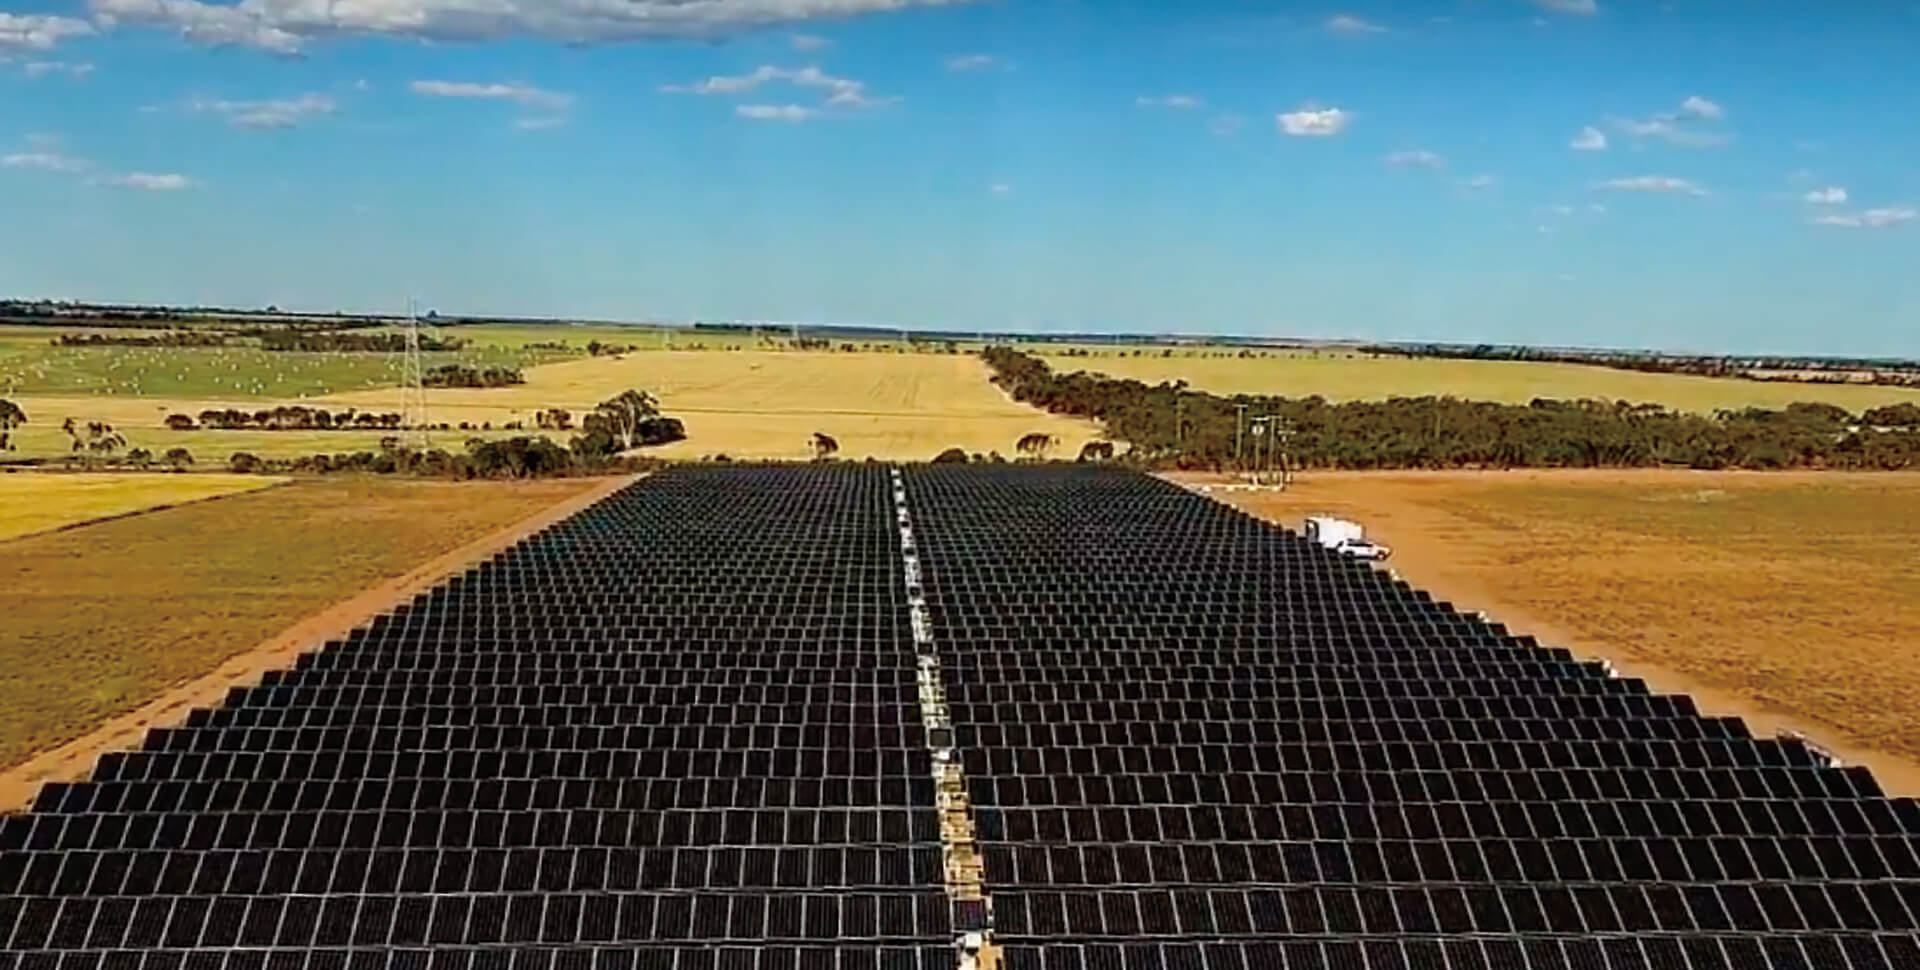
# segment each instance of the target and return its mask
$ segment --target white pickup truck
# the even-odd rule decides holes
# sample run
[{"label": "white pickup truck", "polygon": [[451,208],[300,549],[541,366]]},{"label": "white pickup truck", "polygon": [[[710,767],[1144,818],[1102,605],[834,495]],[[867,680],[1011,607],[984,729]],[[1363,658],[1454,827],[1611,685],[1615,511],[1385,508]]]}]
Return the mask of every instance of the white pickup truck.
[{"label": "white pickup truck", "polygon": [[1353,558],[1371,561],[1383,561],[1389,558],[1391,550],[1387,547],[1368,541],[1365,537],[1363,528],[1359,523],[1331,517],[1318,516],[1306,518],[1305,534],[1308,539],[1324,547]]}]

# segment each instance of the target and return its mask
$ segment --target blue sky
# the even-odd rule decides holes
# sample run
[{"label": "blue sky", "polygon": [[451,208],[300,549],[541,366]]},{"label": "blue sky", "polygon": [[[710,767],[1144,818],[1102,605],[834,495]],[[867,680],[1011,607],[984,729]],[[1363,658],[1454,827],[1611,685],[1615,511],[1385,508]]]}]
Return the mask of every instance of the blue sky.
[{"label": "blue sky", "polygon": [[1117,0],[252,0],[0,0],[0,194],[10,231],[0,234],[0,294],[393,311],[411,294],[440,310],[643,319],[768,319],[932,327],[1211,332],[1920,356],[1920,69],[1920,2],[1804,0],[1446,0],[1319,5]]}]

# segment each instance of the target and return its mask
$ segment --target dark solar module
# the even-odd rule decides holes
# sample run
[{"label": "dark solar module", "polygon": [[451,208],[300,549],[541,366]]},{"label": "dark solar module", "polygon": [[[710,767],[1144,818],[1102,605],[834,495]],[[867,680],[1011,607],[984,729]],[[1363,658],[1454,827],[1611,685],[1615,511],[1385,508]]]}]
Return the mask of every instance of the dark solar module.
[{"label": "dark solar module", "polygon": [[[1004,968],[1446,970],[1920,969],[1920,804],[1885,797],[1866,770],[1832,767],[1801,743],[1774,740],[1477,618],[1285,532],[1153,479],[1094,466],[910,468],[904,479],[956,760],[963,768]],[[46,785],[31,812],[0,819],[0,970],[683,970],[955,967],[955,937],[989,921],[985,905],[949,901],[891,478],[881,466],[677,469],[650,477],[169,729],[151,731],[141,749],[104,756],[87,783]]]}]

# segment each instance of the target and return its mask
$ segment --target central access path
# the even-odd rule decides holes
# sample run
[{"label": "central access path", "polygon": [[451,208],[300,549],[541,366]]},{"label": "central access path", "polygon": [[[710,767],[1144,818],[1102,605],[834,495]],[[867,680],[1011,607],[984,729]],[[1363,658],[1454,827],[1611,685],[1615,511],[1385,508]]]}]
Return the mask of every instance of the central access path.
[{"label": "central access path", "polygon": [[31,813],[0,819],[0,970],[998,970],[1372,970],[1920,969],[1920,805],[1882,797],[1867,771],[1830,767],[1798,743],[1751,739],[1744,727],[1463,614],[1378,572],[1155,479],[1099,467],[847,465],[675,468],[626,489],[173,729],[153,731],[140,751],[105,756],[90,782],[46,787]]}]

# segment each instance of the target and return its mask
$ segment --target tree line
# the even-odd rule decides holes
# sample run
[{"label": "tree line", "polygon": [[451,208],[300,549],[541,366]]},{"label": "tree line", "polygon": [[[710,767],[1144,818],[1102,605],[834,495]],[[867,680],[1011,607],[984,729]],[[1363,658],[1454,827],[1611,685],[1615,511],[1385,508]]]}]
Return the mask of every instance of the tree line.
[{"label": "tree line", "polygon": [[1220,469],[1247,465],[1253,450],[1242,415],[1274,415],[1290,427],[1286,458],[1296,467],[1367,469],[1412,468],[1613,467],[1920,469],[1920,406],[1902,404],[1873,409],[1861,415],[1824,403],[1798,403],[1779,410],[1749,408],[1702,415],[1622,401],[1536,399],[1525,406],[1433,396],[1333,403],[1318,396],[1219,395],[1192,389],[1183,381],[1150,384],[1083,372],[1058,375],[1042,360],[1003,346],[982,351],[995,382],[1017,400],[1052,412],[1100,421],[1109,437],[1130,446],[1124,458],[1145,466]]},{"label": "tree line", "polygon": [[526,383],[522,373],[518,368],[492,366],[480,368],[459,364],[446,364],[429,369],[422,377],[422,386],[444,388],[486,388],[510,386]]},{"label": "tree line", "polygon": [[[68,348],[111,347],[173,348],[217,348],[251,346],[269,352],[340,353],[401,353],[407,350],[406,335],[397,333],[311,332],[288,327],[251,327],[230,331],[180,329],[157,334],[62,333],[51,339],[52,346]],[[424,352],[455,352],[469,347],[470,341],[460,338],[442,338],[420,335],[418,348]]]},{"label": "tree line", "polygon": [[[1760,381],[1826,384],[1858,383],[1899,386],[1920,386],[1920,364],[1908,360],[1721,356],[1668,354],[1649,351],[1557,350],[1525,346],[1481,344],[1472,346],[1434,344],[1426,345],[1367,345],[1360,349],[1370,354],[1401,357],[1569,363],[1649,373],[1669,373]],[[1866,381],[1854,381],[1848,374],[1865,370],[1872,376]]]},{"label": "tree line", "polygon": [[647,391],[629,390],[604,402],[585,414],[580,432],[563,447],[547,437],[517,436],[502,440],[468,439],[463,453],[406,447],[395,438],[383,439],[381,450],[303,456],[291,459],[269,459],[245,452],[234,453],[228,461],[228,470],[240,473],[266,472],[406,474],[465,479],[480,478],[530,478],[625,472],[650,467],[653,461],[625,454],[633,449],[683,440],[686,436],[682,421],[660,414],[657,401]]},{"label": "tree line", "polygon": [[181,431],[195,430],[200,427],[221,430],[284,430],[305,431],[328,430],[370,430],[399,428],[404,420],[402,414],[366,412],[349,409],[337,412],[301,406],[277,406],[250,412],[238,409],[205,409],[198,414],[198,425],[193,417],[180,413],[169,415],[164,422],[169,429]]},{"label": "tree line", "polygon": [[[260,336],[260,348],[270,351],[301,352],[398,353],[407,351],[408,343],[406,334],[389,332],[367,333],[335,332],[304,332],[288,329],[263,331]],[[449,352],[462,350],[471,342],[461,338],[442,338],[421,334],[417,339],[421,352]]]}]

